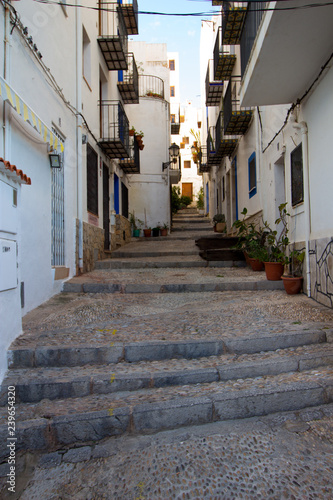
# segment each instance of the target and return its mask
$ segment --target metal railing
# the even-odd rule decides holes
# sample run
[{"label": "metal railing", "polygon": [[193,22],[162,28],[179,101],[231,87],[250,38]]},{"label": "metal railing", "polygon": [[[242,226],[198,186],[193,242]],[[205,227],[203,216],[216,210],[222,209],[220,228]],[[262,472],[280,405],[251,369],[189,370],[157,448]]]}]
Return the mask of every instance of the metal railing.
[{"label": "metal railing", "polygon": [[230,38],[230,33],[227,32],[231,29],[232,33],[239,35],[239,29],[241,28],[241,24],[236,18],[236,14],[240,13],[245,11],[248,5],[248,2],[223,2],[222,9],[222,40],[226,40],[226,38]]},{"label": "metal railing", "polygon": [[111,142],[119,140],[122,142],[127,150],[129,149],[129,121],[127,117],[123,106],[120,101],[100,101],[99,105],[101,108],[101,140],[105,142]]},{"label": "metal railing", "polygon": [[164,87],[164,81],[160,78],[156,76],[150,75],[139,75],[139,97],[149,97],[163,99],[165,98]]},{"label": "metal railing", "polygon": [[242,33],[240,42],[241,58],[241,74],[243,78],[243,74],[244,75],[247,64],[249,60],[254,42],[260,25],[262,20],[266,3],[262,2],[251,2],[248,10],[246,16]]},{"label": "metal railing", "polygon": [[128,53],[128,38],[127,31],[123,14],[122,8],[114,4],[113,9],[108,1],[102,1],[101,4],[102,10],[99,11],[99,38],[106,39],[112,39],[119,38],[123,53]]},{"label": "metal railing", "polygon": [[[118,4],[125,7],[132,7],[132,11],[134,15],[136,28],[138,25],[138,4],[137,0],[118,0]],[[136,32],[134,33],[130,31],[131,34],[136,34]]]}]

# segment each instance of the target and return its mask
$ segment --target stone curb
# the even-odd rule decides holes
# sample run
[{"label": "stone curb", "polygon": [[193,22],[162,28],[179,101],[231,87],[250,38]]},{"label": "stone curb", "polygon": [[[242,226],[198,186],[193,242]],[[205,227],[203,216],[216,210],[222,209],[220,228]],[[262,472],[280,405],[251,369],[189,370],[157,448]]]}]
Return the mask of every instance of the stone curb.
[{"label": "stone curb", "polygon": [[13,349],[8,351],[8,367],[12,369],[21,368],[75,366],[110,364],[120,362],[121,360],[129,362],[146,361],[155,361],[179,357],[190,358],[197,358],[218,355],[227,352],[242,354],[249,354],[253,353],[326,342],[326,336],[329,332],[311,330],[289,333],[281,333],[252,338],[245,337],[236,339],[212,339],[208,341],[202,340],[187,340],[183,342],[177,342],[157,341],[129,343],[115,343],[111,346],[75,346],[61,348],[57,347],[44,347]]},{"label": "stone curb", "polygon": [[[91,374],[75,378],[74,373],[72,378],[66,377],[57,381],[51,378],[37,379],[26,384],[8,376],[5,381],[5,385],[15,385],[16,389],[17,399],[21,403],[41,401],[43,399],[61,399],[81,397],[97,394],[107,394],[126,391],[135,391],[150,388],[155,388],[178,385],[185,385],[216,382],[265,376],[272,376],[289,372],[297,372],[314,369],[323,366],[333,366],[333,351],[328,353],[295,354],[294,356],[280,354],[269,359],[247,360],[238,361],[234,360],[232,364],[222,362],[215,367],[209,367],[151,372],[149,370],[140,372],[125,374],[118,374],[115,367],[115,373],[111,373],[110,368],[106,365],[104,374],[94,375],[93,366]],[[7,403],[3,400],[2,406]]]},{"label": "stone curb", "polygon": [[[183,397],[160,402],[137,404],[131,408],[127,407],[76,414],[72,414],[46,419],[31,420],[18,423],[16,429],[16,451],[24,449],[46,451],[53,451],[63,446],[85,444],[98,441],[111,436],[117,436],[127,433],[137,433],[154,432],[186,426],[210,423],[217,421],[232,419],[239,419],[265,415],[276,412],[298,410],[317,405],[330,404],[333,400],[333,392],[330,384],[295,382],[257,390],[228,390],[204,397]],[[5,443],[8,433],[7,425],[1,425],[0,430],[0,439]],[[2,447],[0,458],[4,458],[8,455],[6,447]],[[84,451],[83,456],[89,455]]]}]

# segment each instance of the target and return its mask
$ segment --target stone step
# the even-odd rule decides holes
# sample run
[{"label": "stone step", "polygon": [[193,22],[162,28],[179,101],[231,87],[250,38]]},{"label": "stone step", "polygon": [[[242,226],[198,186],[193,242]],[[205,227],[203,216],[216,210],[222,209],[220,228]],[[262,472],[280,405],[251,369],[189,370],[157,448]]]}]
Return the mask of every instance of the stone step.
[{"label": "stone step", "polygon": [[199,253],[197,249],[181,250],[174,250],[168,249],[164,251],[160,248],[155,250],[149,251],[145,250],[144,252],[134,251],[119,251],[113,252],[111,259],[106,259],[102,261],[96,261],[96,268],[100,268],[101,264],[112,263],[112,259],[135,258],[149,258],[154,257],[177,256],[198,256]]},{"label": "stone step", "polygon": [[[120,293],[125,294],[148,293],[190,293],[213,292],[238,291],[252,291],[275,290],[283,290],[284,288],[282,280],[278,281],[270,281],[265,279],[261,279],[248,281],[226,281],[218,283],[217,282],[185,283],[128,283],[124,284],[118,283],[113,283],[109,280],[104,282],[94,281],[90,279],[85,282],[83,277],[80,281],[73,279],[64,283],[63,288],[63,292],[70,293]],[[232,267],[236,265],[237,261],[230,261],[231,266],[208,266],[211,267]]]},{"label": "stone step", "polygon": [[[226,420],[247,418],[285,411],[294,411],[315,406],[328,404],[333,401],[333,369],[330,367],[294,373],[287,373],[244,380],[240,379],[225,382],[221,381],[201,384],[165,387],[98,395],[93,395],[77,398],[17,404],[15,408],[16,421],[15,436],[16,453],[23,449],[49,451],[75,445],[76,446],[101,440],[107,437],[126,433],[141,434]],[[7,407],[3,407],[0,412],[1,417],[0,434],[3,443],[8,438]],[[1,459],[7,457],[7,447],[3,446],[0,453]]]},{"label": "stone step", "polygon": [[185,385],[250,378],[269,375],[275,375],[288,372],[298,372],[325,366],[333,366],[333,344],[326,344],[315,345],[284,349],[259,354],[245,355],[238,355],[226,354],[195,359],[173,359],[165,361],[136,362],[132,363],[124,362],[107,365],[89,365],[82,367],[19,369],[9,371],[2,385],[5,389],[1,397],[2,406],[6,405],[7,388],[15,385],[16,397],[16,403],[38,402],[44,399],[51,400],[86,396],[94,394],[106,394],[124,391],[135,391],[143,389],[164,387],[174,385]]},{"label": "stone step", "polygon": [[195,232],[199,232],[206,231],[204,232],[212,231],[213,229],[211,225],[192,225],[194,224],[188,225],[183,224],[181,225],[173,225],[172,228],[172,232],[187,231]]},{"label": "stone step", "polygon": [[245,262],[245,258],[242,251],[229,248],[221,248],[217,249],[202,251],[199,252],[199,256],[203,259],[209,262],[214,261],[241,261]]},{"label": "stone step", "polygon": [[228,248],[234,248],[238,241],[238,238],[225,236],[224,234],[214,233],[212,235],[203,237],[196,239],[195,243],[201,251],[205,251],[217,249]]},{"label": "stone step", "polygon": [[152,257],[148,260],[143,257],[138,258],[116,259],[97,262],[96,269],[108,269],[112,270],[119,269],[145,269],[168,268],[182,269],[187,268],[199,268],[214,267],[218,268],[225,267],[245,267],[246,265],[245,261],[228,260],[222,261],[208,261],[204,260],[198,255],[194,256],[182,256],[181,260],[178,256]]},{"label": "stone step", "polygon": [[173,225],[175,223],[180,223],[197,224],[204,223],[209,224],[211,225],[210,221],[208,218],[197,216],[199,217],[190,217],[181,216],[177,217],[173,217],[172,221]]},{"label": "stone step", "polygon": [[[276,333],[259,333],[255,336],[238,336],[234,338],[219,338],[207,340],[202,339],[198,340],[186,339],[182,341],[174,341],[170,342],[162,340],[135,342],[112,342],[101,345],[93,345],[87,344],[72,346],[52,346],[20,347],[13,348],[8,351],[8,369],[51,367],[63,367],[112,364],[122,362],[133,363],[145,361],[157,361],[175,359],[194,359],[211,356],[218,356],[226,353],[230,353],[239,355],[273,351],[280,349],[325,343],[333,338],[331,330],[314,329],[309,327],[307,330],[283,331]],[[111,333],[109,337],[113,341]]]}]

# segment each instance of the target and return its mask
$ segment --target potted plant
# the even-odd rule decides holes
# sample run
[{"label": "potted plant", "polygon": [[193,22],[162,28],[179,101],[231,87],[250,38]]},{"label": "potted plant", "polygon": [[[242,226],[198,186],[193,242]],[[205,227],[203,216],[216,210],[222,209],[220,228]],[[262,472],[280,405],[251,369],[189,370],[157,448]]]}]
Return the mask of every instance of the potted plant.
[{"label": "potted plant", "polygon": [[136,130],[133,125],[129,131],[129,135],[131,136],[135,136],[136,132]]},{"label": "potted plant", "polygon": [[160,235],[163,236],[167,236],[169,227],[168,224],[164,223],[163,227],[161,228],[160,229]]},{"label": "potted plant", "polygon": [[130,221],[133,234],[133,237],[140,237],[141,228],[140,230],[140,228],[143,223],[141,220],[136,218],[135,215],[134,210],[133,212],[128,215],[130,215],[129,220]]},{"label": "potted plant", "polygon": [[264,223],[260,221],[256,223],[246,221],[247,211],[245,207],[242,212],[243,218],[234,222],[233,227],[237,229],[238,241],[235,248],[243,251],[247,264],[251,266],[252,269],[258,271],[264,268],[263,262],[268,259],[265,245],[267,233]]},{"label": "potted plant", "polygon": [[224,214],[217,214],[213,216],[214,227],[214,231],[217,232],[221,233],[225,231],[226,227],[225,216]]},{"label": "potted plant", "polygon": [[302,272],[303,264],[305,256],[305,251],[293,249],[289,257],[289,273],[287,274],[283,273],[282,278],[283,282],[286,293],[291,295],[296,294],[300,292],[302,288],[303,279]]},{"label": "potted plant", "polygon": [[196,206],[200,215],[204,215],[204,196],[203,187],[201,187],[197,195],[197,199]]},{"label": "potted plant", "polygon": [[152,228],[152,233],[153,237],[158,237],[160,233],[160,227],[158,224],[156,227]]},{"label": "potted plant", "polygon": [[277,230],[272,230],[266,221],[264,224],[265,229],[267,233],[266,239],[267,243],[267,257],[264,263],[266,275],[267,279],[275,281],[280,280],[284,271],[284,266],[288,264],[289,260],[286,254],[289,241],[287,234],[288,234],[287,218],[290,215],[287,211],[286,207],[287,203],[283,203],[278,207],[280,216],[275,222],[276,225],[282,224],[282,228],[279,235]]}]

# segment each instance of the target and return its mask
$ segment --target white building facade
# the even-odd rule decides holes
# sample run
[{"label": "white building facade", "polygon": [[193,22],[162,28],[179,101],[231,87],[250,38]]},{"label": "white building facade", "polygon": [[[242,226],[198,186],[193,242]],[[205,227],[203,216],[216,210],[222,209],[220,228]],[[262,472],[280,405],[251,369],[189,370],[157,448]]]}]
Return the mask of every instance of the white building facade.
[{"label": "white building facade", "polygon": [[219,18],[206,27],[215,37],[210,56],[213,69],[206,81],[207,129],[207,172],[205,178],[210,215],[220,209],[226,216],[229,233],[235,220],[240,217],[240,213],[245,206],[251,219],[265,219],[272,227],[278,215],[278,205],[286,202],[290,216],[289,238],[292,244],[305,249],[306,259],[303,272],[305,280],[304,291],[316,300],[333,308],[332,212],[333,206],[329,191],[332,175],[330,147],[332,102],[332,52],[333,44],[329,22],[333,13],[332,6],[323,6],[316,2],[310,8],[304,9],[305,2],[300,0],[288,3],[289,10],[279,10],[280,2],[223,2]]}]

